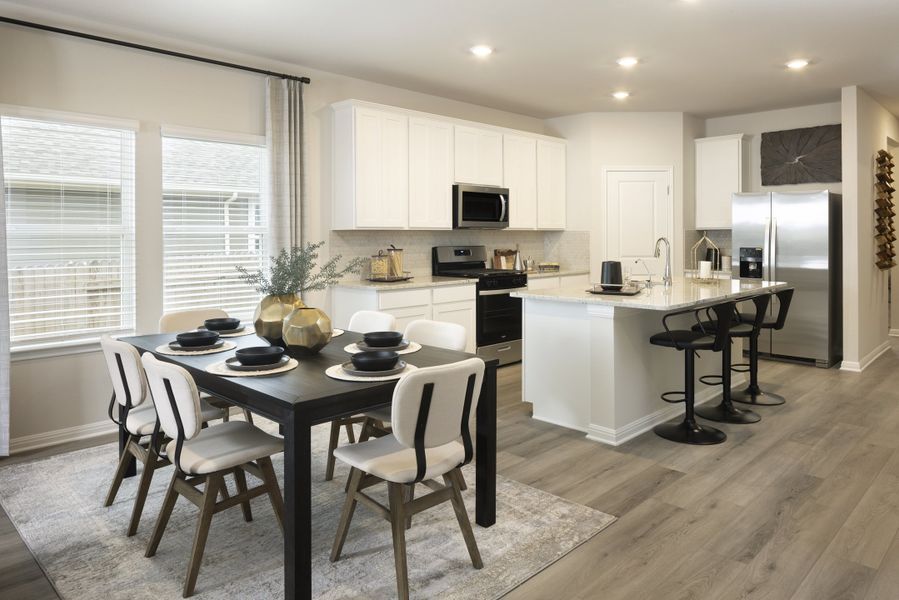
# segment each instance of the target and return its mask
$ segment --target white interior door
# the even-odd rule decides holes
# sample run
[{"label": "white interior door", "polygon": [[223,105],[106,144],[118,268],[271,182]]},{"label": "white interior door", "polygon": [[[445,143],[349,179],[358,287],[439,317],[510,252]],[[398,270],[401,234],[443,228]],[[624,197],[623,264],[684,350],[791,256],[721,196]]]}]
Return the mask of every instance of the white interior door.
[{"label": "white interior door", "polygon": [[[658,238],[665,237],[672,242],[673,224],[673,202],[671,194],[671,170],[666,168],[652,169],[605,169],[605,245],[604,260],[621,260],[622,270],[642,275],[646,270],[642,264],[634,264],[641,259],[645,261],[652,273],[660,278],[664,270],[664,248],[659,259],[654,258],[655,243]],[[672,246],[672,258],[675,250]]]}]

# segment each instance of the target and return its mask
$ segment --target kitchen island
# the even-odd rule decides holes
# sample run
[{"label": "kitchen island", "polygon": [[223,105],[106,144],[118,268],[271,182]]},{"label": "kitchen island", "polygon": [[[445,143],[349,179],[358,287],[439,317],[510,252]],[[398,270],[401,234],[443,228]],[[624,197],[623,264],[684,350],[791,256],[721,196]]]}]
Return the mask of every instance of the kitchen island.
[{"label": "kitchen island", "polygon": [[[786,283],[755,280],[720,279],[717,283],[700,284],[688,279],[675,278],[669,288],[658,283],[634,296],[592,295],[582,287],[514,292],[523,301],[523,400],[533,404],[533,418],[585,432],[589,439],[617,446],[683,413],[683,404],[666,404],[659,396],[665,392],[684,388],[683,354],[670,349],[649,345],[650,336],[663,330],[662,318],[666,313],[713,305],[724,301],[745,299],[786,287]],[[696,363],[697,376],[721,373],[721,354],[702,351]],[[720,388],[698,385],[695,404],[709,401],[720,393]],[[696,322],[691,313],[669,320],[672,329],[687,329]],[[740,341],[734,340],[733,356],[740,356]],[[743,375],[732,378],[734,386],[744,383],[746,379]]]}]

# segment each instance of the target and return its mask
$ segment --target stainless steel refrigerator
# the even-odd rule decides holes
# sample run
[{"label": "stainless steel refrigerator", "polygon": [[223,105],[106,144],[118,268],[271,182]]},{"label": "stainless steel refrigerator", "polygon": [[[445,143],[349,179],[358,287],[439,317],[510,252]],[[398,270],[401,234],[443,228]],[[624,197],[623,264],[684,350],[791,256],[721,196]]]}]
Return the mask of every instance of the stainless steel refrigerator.
[{"label": "stainless steel refrigerator", "polygon": [[[788,282],[795,290],[785,326],[781,331],[763,330],[759,343],[760,354],[775,358],[813,363],[820,367],[830,367],[842,359],[841,252],[840,196],[825,190],[809,192],[739,193],[732,196],[732,272],[742,277]],[[775,316],[779,306],[773,301],[770,311]]]}]

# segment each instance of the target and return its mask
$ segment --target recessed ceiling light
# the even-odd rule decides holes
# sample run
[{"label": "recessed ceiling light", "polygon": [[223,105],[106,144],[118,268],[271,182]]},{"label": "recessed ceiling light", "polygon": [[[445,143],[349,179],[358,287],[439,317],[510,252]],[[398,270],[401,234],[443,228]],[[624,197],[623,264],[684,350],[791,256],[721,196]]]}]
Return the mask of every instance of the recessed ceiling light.
[{"label": "recessed ceiling light", "polygon": [[799,70],[804,68],[809,65],[809,61],[805,59],[794,59],[786,63],[786,67],[793,70]]},{"label": "recessed ceiling light", "polygon": [[476,56],[482,58],[489,56],[493,53],[493,48],[487,45],[476,45],[470,48],[470,52]]},{"label": "recessed ceiling light", "polygon": [[630,95],[631,94],[627,91],[617,91],[612,94],[612,95],[615,99],[622,100],[627,99]]},{"label": "recessed ceiling light", "polygon": [[626,68],[630,68],[638,64],[639,60],[637,57],[624,57],[620,58],[616,61],[619,66]]}]

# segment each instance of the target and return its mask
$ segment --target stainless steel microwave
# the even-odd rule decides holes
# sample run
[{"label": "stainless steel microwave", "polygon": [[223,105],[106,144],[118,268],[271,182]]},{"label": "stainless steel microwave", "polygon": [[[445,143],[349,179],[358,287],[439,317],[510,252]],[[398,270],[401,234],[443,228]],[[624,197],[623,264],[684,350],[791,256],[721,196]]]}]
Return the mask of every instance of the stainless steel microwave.
[{"label": "stainless steel microwave", "polygon": [[453,189],[453,229],[494,229],[507,228],[509,224],[509,190],[505,188],[488,187],[462,184],[454,184]]}]

